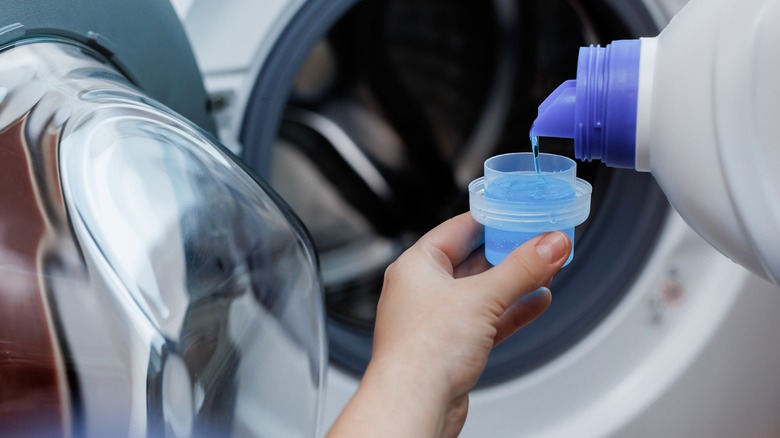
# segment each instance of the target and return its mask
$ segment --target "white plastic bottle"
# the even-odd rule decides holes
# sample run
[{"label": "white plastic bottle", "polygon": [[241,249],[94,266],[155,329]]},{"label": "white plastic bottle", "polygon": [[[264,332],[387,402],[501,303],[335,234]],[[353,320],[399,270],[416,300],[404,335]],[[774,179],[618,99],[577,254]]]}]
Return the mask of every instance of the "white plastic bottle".
[{"label": "white plastic bottle", "polygon": [[758,275],[780,284],[780,0],[692,0],[657,37],[613,42],[605,47],[585,47],[580,51],[576,81],[565,81],[539,108],[539,114],[532,129],[532,135],[575,138],[575,157],[584,160],[599,159],[609,166],[634,168],[652,173],[674,207],[694,230],[725,255]]}]

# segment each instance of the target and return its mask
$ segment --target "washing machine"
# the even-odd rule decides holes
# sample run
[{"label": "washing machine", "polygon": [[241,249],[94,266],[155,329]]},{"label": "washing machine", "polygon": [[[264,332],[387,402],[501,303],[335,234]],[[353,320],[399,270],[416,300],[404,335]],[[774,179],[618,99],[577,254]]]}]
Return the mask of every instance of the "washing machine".
[{"label": "washing machine", "polygon": [[[562,80],[571,78],[578,46],[657,33],[682,5],[679,1],[494,0],[483,2],[431,0],[178,0],[172,1],[2,0],[0,38],[0,436],[321,436],[353,393],[369,359],[375,305],[385,266],[433,225],[467,208],[465,190],[487,156],[528,147],[527,133],[538,104]],[[463,436],[780,436],[776,412],[780,402],[780,348],[770,339],[779,328],[780,291],[720,256],[681,221],[648,175],[583,163],[580,174],[595,187],[591,219],[577,229],[577,259],[554,279],[554,303],[542,317],[497,348],[474,392]],[[571,144],[545,141],[542,150],[569,155]]]},{"label": "washing machine", "polygon": [[[354,392],[369,359],[375,307],[385,267],[425,231],[446,218],[467,209],[466,185],[480,174],[483,160],[501,152],[529,150],[528,131],[539,104],[561,81],[573,78],[579,46],[654,35],[684,6],[685,0],[547,0],[543,1],[345,0],[178,0],[173,2],[184,24],[202,73],[221,141],[280,193],[309,229],[318,252],[324,288],[329,359],[322,431],[327,429]],[[780,329],[780,291],[721,256],[684,224],[648,174],[606,168],[596,163],[581,163],[579,174],[594,186],[591,218],[576,230],[577,258],[553,280],[553,304],[543,316],[495,349],[470,400],[470,413],[461,436],[478,437],[664,436],[715,437],[780,435],[780,347],[771,340]],[[571,143],[550,140],[541,144],[542,151],[571,155]]]}]

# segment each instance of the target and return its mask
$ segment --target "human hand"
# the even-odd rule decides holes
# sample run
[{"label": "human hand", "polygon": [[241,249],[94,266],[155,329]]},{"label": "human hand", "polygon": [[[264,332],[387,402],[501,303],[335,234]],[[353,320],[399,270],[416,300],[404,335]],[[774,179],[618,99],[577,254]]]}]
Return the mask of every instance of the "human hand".
[{"label": "human hand", "polygon": [[482,252],[482,227],[467,213],[447,221],[424,236],[388,268],[378,307],[372,358],[358,391],[331,431],[332,436],[363,436],[370,431],[370,436],[454,436],[462,429],[468,408],[468,395],[484,368],[491,349],[544,311],[551,301],[550,291],[545,288],[566,260],[572,245],[565,233],[555,232],[536,237],[514,251],[499,265],[491,268]]}]

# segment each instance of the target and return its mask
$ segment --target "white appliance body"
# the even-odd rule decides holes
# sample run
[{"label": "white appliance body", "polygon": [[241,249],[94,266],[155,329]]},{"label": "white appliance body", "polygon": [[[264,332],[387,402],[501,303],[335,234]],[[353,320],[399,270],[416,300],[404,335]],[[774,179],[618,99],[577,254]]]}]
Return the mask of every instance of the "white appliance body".
[{"label": "white appliance body", "polygon": [[[572,347],[544,365],[522,375],[476,389],[471,395],[469,416],[462,436],[606,437],[677,436],[697,437],[780,436],[780,346],[773,339],[780,330],[780,291],[719,254],[693,232],[674,211],[669,211],[653,253],[623,299],[596,328]],[[185,24],[210,94],[225,104],[215,113],[222,141],[238,153],[241,149],[238,139],[253,85],[277,39],[305,2],[301,0],[272,0],[261,2],[249,0],[173,0],[176,8]],[[358,386],[358,377],[335,366],[329,367],[323,430],[333,421]],[[659,29],[685,4],[684,0],[644,0]],[[582,284],[582,294],[588,294],[589,284]]]}]

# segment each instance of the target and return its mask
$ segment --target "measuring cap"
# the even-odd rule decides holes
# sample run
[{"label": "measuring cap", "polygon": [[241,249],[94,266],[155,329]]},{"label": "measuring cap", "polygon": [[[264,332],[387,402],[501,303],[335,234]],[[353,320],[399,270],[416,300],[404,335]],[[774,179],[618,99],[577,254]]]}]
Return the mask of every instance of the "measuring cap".
[{"label": "measuring cap", "polygon": [[469,186],[470,208],[473,217],[485,227],[485,254],[488,261],[495,266],[514,249],[541,233],[558,230],[565,232],[572,241],[572,251],[564,266],[572,260],[574,252],[574,227],[584,222],[589,215],[592,187],[588,182],[576,177],[576,161],[563,156],[551,154],[539,154],[540,174],[535,171],[533,153],[505,153],[486,160],[484,166],[484,176],[473,181]]}]

